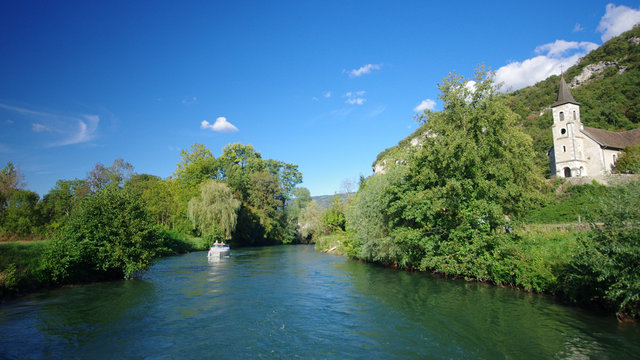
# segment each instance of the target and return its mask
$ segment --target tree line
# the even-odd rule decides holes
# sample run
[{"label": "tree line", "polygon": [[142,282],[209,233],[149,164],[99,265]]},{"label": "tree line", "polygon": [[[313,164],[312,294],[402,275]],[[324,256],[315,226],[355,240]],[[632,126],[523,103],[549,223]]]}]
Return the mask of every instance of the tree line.
[{"label": "tree line", "polygon": [[[236,143],[224,147],[218,158],[204,144],[194,144],[188,149],[182,151],[174,173],[165,179],[149,174],[137,174],[131,164],[118,158],[109,167],[98,162],[84,179],[58,180],[53,188],[41,198],[38,194],[25,188],[24,177],[13,163],[9,162],[0,172],[0,236],[5,240],[19,239],[46,240],[41,260],[28,277],[39,278],[44,285],[118,277],[130,277],[137,271],[144,269],[157,257],[187,250],[203,249],[218,241],[228,242],[233,246],[252,246],[309,242],[316,235],[329,233],[325,212],[312,200],[308,189],[297,187],[303,180],[297,165],[263,157],[253,146]],[[0,261],[1,280],[19,288],[15,281],[25,271],[3,257]],[[200,238],[197,247],[188,238]]]}]

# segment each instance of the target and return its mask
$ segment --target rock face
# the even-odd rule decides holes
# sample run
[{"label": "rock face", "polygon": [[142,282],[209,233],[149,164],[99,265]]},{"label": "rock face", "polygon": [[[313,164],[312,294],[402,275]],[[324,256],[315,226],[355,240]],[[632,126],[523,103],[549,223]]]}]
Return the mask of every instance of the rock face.
[{"label": "rock face", "polygon": [[638,37],[632,37],[627,40],[631,43],[635,44],[636,45],[640,45],[640,38]]},{"label": "rock face", "polygon": [[589,83],[593,77],[601,73],[607,69],[611,67],[616,67],[618,70],[618,74],[625,72],[627,68],[619,65],[617,61],[602,61],[597,63],[588,65],[583,69],[582,73],[572,79],[568,86],[571,88],[575,88],[581,85]]}]

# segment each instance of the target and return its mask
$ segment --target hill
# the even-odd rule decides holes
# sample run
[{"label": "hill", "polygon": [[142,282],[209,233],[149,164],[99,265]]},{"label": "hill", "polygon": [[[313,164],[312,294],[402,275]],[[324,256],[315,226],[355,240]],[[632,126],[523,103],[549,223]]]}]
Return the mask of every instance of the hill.
[{"label": "hill", "polygon": [[[615,131],[629,130],[640,127],[640,26],[636,25],[633,29],[608,41],[582,58],[578,63],[567,70],[564,75],[576,100],[581,103],[581,118],[584,125]],[[549,106],[556,101],[559,81],[559,76],[555,75],[533,85],[504,95],[508,105],[521,117],[525,132],[532,137],[536,154],[536,163],[549,174],[549,161],[546,154],[553,142],[550,129],[553,121]],[[420,127],[397,145],[380,153],[373,165],[379,171],[384,168],[404,161],[412,145],[417,145],[424,130]]]}]

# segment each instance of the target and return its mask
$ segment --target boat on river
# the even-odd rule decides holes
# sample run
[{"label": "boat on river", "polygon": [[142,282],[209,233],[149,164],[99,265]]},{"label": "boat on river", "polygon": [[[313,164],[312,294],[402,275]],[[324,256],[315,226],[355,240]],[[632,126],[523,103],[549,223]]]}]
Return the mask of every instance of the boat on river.
[{"label": "boat on river", "polygon": [[222,243],[214,243],[210,249],[207,256],[210,258],[219,258],[225,256],[229,256],[230,254],[230,249],[229,245]]}]

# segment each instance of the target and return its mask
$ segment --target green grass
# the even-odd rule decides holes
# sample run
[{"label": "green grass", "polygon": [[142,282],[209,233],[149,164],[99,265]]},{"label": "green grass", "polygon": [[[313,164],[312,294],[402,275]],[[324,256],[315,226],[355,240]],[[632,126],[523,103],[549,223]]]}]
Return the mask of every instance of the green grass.
[{"label": "green grass", "polygon": [[32,241],[30,242],[12,242],[0,243],[0,296],[16,292],[22,289],[32,289],[47,286],[49,282],[43,271],[41,257],[48,241]]},{"label": "green grass", "polygon": [[554,195],[552,200],[544,206],[532,209],[523,216],[523,222],[527,224],[550,224],[577,223],[586,219],[599,207],[600,199],[608,196],[611,192],[611,188],[595,183],[588,185],[577,185],[569,186],[565,189],[561,188]]}]

